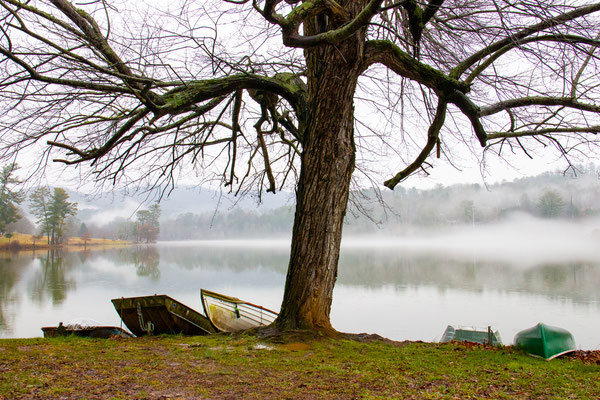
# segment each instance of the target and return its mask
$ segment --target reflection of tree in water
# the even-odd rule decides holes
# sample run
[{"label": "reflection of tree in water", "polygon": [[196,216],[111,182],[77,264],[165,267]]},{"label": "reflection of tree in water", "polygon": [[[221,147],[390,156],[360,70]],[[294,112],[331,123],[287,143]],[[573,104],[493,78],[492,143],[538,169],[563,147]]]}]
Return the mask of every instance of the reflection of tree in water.
[{"label": "reflection of tree in water", "polygon": [[82,251],[79,251],[76,253],[78,261],[80,264],[84,264],[90,257],[91,253],[91,250],[87,249],[86,249]]},{"label": "reflection of tree in water", "polygon": [[19,294],[15,289],[23,274],[31,263],[31,257],[20,256],[18,253],[0,253],[0,332],[11,332],[12,318],[8,310],[11,306],[16,304],[19,299]]},{"label": "reflection of tree in water", "polygon": [[161,275],[159,267],[160,261],[160,255],[154,246],[144,246],[140,247],[136,247],[135,250],[130,253],[130,261],[135,265],[137,276],[149,277],[153,280],[158,280]]},{"label": "reflection of tree in water", "polygon": [[45,256],[38,257],[41,267],[40,271],[35,276],[31,283],[30,291],[33,300],[42,303],[49,297],[53,304],[61,304],[66,299],[68,291],[75,289],[76,285],[75,279],[69,278],[68,274],[75,264],[73,259],[74,255],[66,253],[66,257],[61,250],[48,250]]}]

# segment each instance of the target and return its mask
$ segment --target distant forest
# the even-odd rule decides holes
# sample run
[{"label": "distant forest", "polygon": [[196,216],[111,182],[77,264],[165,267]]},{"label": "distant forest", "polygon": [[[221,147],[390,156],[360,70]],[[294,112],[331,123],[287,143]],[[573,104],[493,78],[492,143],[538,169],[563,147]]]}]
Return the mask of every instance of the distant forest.
[{"label": "distant forest", "polygon": [[[393,234],[406,234],[423,228],[490,223],[499,221],[515,213],[525,213],[540,218],[563,219],[577,219],[600,215],[600,168],[590,164],[569,170],[565,173],[546,173],[536,176],[486,186],[480,184],[440,185],[428,190],[398,187],[393,191],[376,192],[373,188],[353,193],[346,219],[345,234],[359,234],[381,232]],[[293,204],[262,209],[249,206],[220,209],[215,201],[214,206],[204,205],[203,211],[194,212],[191,205],[177,213],[163,213],[160,223],[158,240],[224,239],[229,238],[286,238],[291,236],[294,211]],[[119,217],[101,224],[90,222],[93,215],[88,210],[68,218],[65,230],[68,236],[77,236],[84,224],[91,237],[111,239],[132,239],[130,230],[135,214],[130,219]],[[14,232],[37,233],[37,227],[25,216],[10,227]],[[194,192],[184,195],[194,204]],[[98,207],[97,212],[104,210]]]},{"label": "distant forest", "polygon": [[[352,193],[352,201],[346,217],[345,233],[353,234],[368,233],[380,231],[397,234],[408,233],[423,227],[431,227],[489,223],[498,221],[514,213],[525,213],[539,218],[574,219],[600,215],[600,170],[592,164],[567,173],[550,173],[487,186],[476,184],[441,186],[426,190],[398,188],[394,190],[378,193],[374,190],[366,190]],[[235,209],[229,212],[186,213],[161,222],[160,240],[213,239],[266,237],[291,237],[294,210],[294,206],[285,206],[262,212],[245,209]]]}]

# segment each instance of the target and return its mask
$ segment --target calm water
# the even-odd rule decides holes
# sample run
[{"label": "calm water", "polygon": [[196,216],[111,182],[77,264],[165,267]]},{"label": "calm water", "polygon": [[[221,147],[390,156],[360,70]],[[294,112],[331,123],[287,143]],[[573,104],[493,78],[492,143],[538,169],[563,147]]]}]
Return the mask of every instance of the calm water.
[{"label": "calm water", "polygon": [[[550,262],[530,260],[526,263],[485,257],[477,254],[451,253],[440,247],[435,248],[408,243],[401,248],[392,239],[371,245],[361,241],[347,241],[343,247],[331,316],[334,327],[341,331],[376,333],[395,340],[438,341],[447,324],[482,327],[491,325],[499,330],[505,344],[511,344],[516,332],[542,321],[569,329],[581,349],[600,349],[600,261],[591,260]],[[120,320],[110,301],[111,298],[155,294],[167,294],[201,312],[199,290],[203,288],[236,296],[275,310],[279,309],[287,265],[289,245],[286,241],[268,242],[264,241],[232,242],[199,242],[161,243],[155,246],[52,254],[47,251],[0,255],[0,338],[43,336],[40,327],[80,318],[92,319],[107,325],[120,325]]]}]

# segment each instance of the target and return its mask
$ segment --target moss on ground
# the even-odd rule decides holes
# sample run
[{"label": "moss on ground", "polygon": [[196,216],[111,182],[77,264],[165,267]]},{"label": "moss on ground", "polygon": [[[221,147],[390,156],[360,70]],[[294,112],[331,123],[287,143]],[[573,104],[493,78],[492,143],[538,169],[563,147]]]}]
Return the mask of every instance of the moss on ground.
[{"label": "moss on ground", "polygon": [[558,359],[548,362],[530,357],[511,347],[494,348],[467,344],[440,344],[405,342],[310,339],[267,340],[251,336],[212,335],[205,337],[166,336],[147,338],[117,339],[90,339],[73,337],[46,339],[0,339],[0,399],[250,399],[531,399],[598,398],[600,394],[600,365],[596,362],[588,363],[576,358]]}]

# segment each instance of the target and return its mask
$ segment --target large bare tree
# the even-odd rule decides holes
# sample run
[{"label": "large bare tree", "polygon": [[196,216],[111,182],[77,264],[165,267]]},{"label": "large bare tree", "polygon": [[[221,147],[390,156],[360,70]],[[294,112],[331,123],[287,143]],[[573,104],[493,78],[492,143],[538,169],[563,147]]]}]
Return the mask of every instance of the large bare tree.
[{"label": "large bare tree", "polygon": [[273,327],[278,330],[303,328],[334,332],[329,317],[352,175],[387,165],[399,168],[384,184],[391,189],[413,173],[433,167],[436,155],[452,162],[465,150],[502,157],[516,151],[533,158],[539,149],[552,148],[565,158],[596,151],[600,105],[597,48],[600,43],[600,2],[549,0],[427,0],[187,0],[152,3],[95,0],[76,5],[66,0],[1,0],[0,54],[1,147],[5,159],[26,151],[35,153],[42,167],[49,160],[80,167],[99,182],[142,182],[162,189],[175,184],[181,175],[195,170],[201,180],[216,176],[235,193],[253,187],[272,193],[288,185],[295,186],[297,202],[288,272],[280,315]]}]

